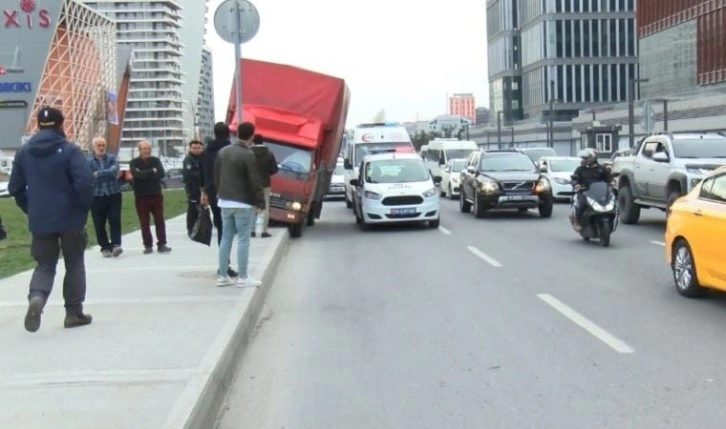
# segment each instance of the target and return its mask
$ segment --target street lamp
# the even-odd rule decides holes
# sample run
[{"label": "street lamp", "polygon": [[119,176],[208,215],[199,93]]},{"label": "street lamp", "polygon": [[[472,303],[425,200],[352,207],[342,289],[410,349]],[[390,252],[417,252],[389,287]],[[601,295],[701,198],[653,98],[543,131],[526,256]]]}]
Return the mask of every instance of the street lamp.
[{"label": "street lamp", "polygon": [[650,80],[647,78],[632,78],[629,82],[628,107],[629,111],[628,115],[629,127],[629,147],[633,149],[635,140],[634,129],[634,109],[635,87],[635,83],[645,83]]}]

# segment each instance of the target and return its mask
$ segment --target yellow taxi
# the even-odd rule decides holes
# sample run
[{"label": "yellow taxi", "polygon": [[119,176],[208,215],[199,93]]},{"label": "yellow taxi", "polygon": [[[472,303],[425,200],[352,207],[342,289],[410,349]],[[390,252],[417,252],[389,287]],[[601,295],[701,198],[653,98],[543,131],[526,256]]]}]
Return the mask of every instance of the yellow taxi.
[{"label": "yellow taxi", "polygon": [[726,167],[721,167],[707,176],[686,195],[677,200],[669,209],[665,235],[666,258],[672,269],[675,286],[680,294],[687,297],[697,297],[703,295],[707,288],[726,291]]}]

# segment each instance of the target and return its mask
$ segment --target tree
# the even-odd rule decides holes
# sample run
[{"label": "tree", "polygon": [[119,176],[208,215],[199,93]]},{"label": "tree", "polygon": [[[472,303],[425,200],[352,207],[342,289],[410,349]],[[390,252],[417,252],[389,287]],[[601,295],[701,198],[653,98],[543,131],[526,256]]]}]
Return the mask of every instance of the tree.
[{"label": "tree", "polygon": [[373,120],[374,123],[381,123],[386,121],[386,116],[385,111],[386,110],[382,109],[378,111],[374,117]]}]

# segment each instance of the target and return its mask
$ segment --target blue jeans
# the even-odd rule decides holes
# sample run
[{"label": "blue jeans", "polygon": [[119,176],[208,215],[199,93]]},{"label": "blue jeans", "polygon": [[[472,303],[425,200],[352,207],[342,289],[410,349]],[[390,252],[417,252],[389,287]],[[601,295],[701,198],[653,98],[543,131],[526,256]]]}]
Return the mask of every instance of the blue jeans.
[{"label": "blue jeans", "polygon": [[231,249],[235,234],[238,236],[237,254],[239,278],[244,279],[248,277],[248,268],[251,224],[254,217],[254,208],[227,208],[221,207],[222,227],[222,238],[219,247],[219,266],[218,271],[219,275],[226,275],[229,266]]}]

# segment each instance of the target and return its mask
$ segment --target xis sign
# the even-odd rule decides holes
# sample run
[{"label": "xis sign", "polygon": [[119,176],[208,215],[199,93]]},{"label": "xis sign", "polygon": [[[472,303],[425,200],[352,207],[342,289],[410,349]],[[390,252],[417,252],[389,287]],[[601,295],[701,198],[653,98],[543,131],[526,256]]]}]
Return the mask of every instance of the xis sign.
[{"label": "xis sign", "polygon": [[45,28],[49,28],[51,22],[48,9],[36,9],[36,0],[20,0],[19,5],[17,9],[7,9],[2,11],[2,20],[4,29],[19,28],[23,28],[32,29],[36,27]]}]

